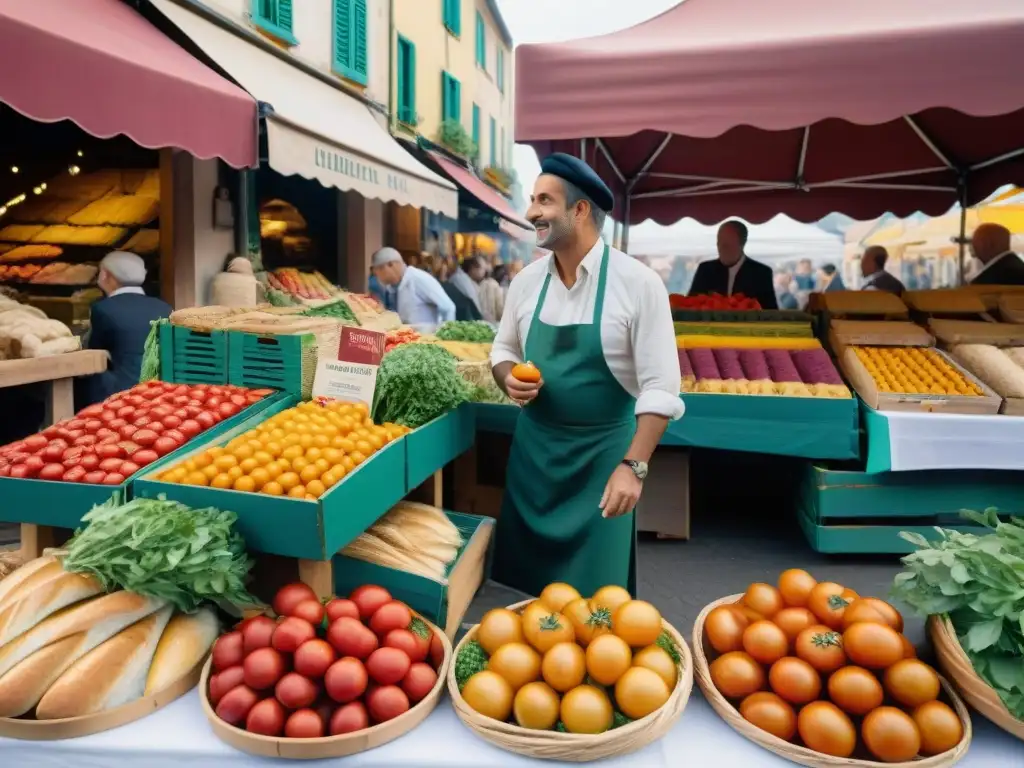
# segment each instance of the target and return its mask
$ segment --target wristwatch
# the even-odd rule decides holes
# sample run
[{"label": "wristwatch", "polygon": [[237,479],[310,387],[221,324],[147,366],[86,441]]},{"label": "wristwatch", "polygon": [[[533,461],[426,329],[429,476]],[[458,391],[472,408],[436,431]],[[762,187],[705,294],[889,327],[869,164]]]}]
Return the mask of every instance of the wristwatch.
[{"label": "wristwatch", "polygon": [[648,474],[648,464],[645,462],[628,459],[624,459],[622,463],[630,468],[637,478],[641,481],[645,480]]}]

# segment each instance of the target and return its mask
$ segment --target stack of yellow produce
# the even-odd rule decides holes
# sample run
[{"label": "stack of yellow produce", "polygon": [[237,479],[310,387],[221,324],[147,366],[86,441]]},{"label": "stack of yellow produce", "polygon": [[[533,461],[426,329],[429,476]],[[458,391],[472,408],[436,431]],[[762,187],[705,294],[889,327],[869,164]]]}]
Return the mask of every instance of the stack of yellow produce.
[{"label": "stack of yellow produce", "polygon": [[163,481],[310,500],[317,499],[387,444],[409,432],[409,428],[394,424],[375,425],[370,418],[366,404],[337,401],[313,400],[284,410],[224,445],[210,448],[163,472],[158,478]]},{"label": "stack of yellow produce", "polygon": [[880,392],[901,394],[928,395],[983,396],[984,392],[978,385],[966,377],[934,349],[919,347],[852,347],[854,353],[870,374]]}]

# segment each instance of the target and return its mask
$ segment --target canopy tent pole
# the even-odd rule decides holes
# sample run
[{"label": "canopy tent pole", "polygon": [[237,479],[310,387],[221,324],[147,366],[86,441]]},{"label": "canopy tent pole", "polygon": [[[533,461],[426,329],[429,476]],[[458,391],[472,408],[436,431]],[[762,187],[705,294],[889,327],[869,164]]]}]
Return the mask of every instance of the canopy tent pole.
[{"label": "canopy tent pole", "polygon": [[963,285],[965,281],[965,258],[966,236],[967,202],[967,187],[965,179],[962,176],[958,186],[958,197],[960,208],[960,227],[958,241],[958,275],[959,285]]}]

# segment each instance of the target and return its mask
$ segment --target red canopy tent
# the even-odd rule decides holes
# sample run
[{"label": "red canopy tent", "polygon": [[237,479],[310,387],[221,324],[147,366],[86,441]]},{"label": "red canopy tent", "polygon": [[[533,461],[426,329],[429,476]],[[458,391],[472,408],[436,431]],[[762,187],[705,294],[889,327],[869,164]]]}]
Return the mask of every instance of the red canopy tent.
[{"label": "red canopy tent", "polygon": [[1002,184],[1024,182],[1024,80],[1018,74],[1024,47],[1024,2],[1014,0],[860,0],[854,4],[814,0],[687,0],[656,18],[613,34],[556,44],[524,45],[517,50],[516,141],[533,145],[540,156],[559,150],[586,157],[618,196],[615,218],[628,225],[652,219],[666,226],[687,215],[709,224],[735,214],[760,223],[781,212],[808,223],[837,210],[862,220],[889,212],[942,214],[957,202],[968,205],[981,201]]}]

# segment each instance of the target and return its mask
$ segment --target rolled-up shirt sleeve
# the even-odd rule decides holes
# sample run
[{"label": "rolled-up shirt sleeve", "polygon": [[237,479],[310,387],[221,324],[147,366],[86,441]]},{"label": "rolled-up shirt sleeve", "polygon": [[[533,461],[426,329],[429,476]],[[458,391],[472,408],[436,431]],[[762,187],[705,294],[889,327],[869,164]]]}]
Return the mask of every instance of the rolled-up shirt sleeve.
[{"label": "rolled-up shirt sleeve", "polygon": [[667,291],[657,276],[652,274],[652,278],[643,282],[637,301],[637,314],[631,329],[631,338],[638,383],[640,390],[635,408],[635,415],[653,414],[676,420],[683,416],[685,407],[680,395],[681,375],[672,317]]},{"label": "rolled-up shirt sleeve", "polygon": [[519,331],[518,322],[518,308],[523,299],[523,279],[515,279],[510,283],[505,301],[505,306],[492,347],[490,355],[490,364],[492,368],[499,364],[506,362],[518,363],[523,362],[522,342]]}]

